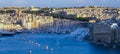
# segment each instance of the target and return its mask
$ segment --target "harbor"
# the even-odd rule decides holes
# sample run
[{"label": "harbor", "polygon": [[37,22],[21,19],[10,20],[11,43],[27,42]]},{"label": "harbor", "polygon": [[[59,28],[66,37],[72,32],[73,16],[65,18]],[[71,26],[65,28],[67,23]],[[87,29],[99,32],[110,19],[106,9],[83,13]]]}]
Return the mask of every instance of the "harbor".
[{"label": "harbor", "polygon": [[[61,38],[63,36],[67,36],[70,34],[54,34],[44,33],[38,34],[34,33],[34,34],[27,33],[23,33],[21,34],[16,34],[12,36],[1,37],[0,40],[1,44],[0,45],[0,54],[67,54],[65,53],[74,54],[97,54],[95,53],[100,54],[108,54],[112,52],[110,51],[112,51],[117,54],[119,54],[119,50],[120,50],[119,48],[115,48],[113,49],[108,47],[104,47],[101,45],[95,45],[88,42],[83,41],[79,41],[71,39]],[[58,46],[57,42],[58,40],[59,44]],[[96,53],[99,52],[101,53]]]},{"label": "harbor", "polygon": [[120,54],[120,0],[74,0],[0,0],[0,46],[0,54]]}]

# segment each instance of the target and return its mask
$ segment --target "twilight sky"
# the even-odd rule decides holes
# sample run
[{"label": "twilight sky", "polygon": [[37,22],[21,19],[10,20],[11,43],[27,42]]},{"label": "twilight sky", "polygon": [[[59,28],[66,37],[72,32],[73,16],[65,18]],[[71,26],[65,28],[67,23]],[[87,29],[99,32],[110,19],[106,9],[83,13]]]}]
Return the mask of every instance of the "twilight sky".
[{"label": "twilight sky", "polygon": [[112,7],[120,7],[120,0],[0,0],[0,7],[9,6],[24,6],[28,7],[31,6],[44,7],[72,7],[77,6],[75,7],[86,6],[93,6],[91,5],[99,6]]}]

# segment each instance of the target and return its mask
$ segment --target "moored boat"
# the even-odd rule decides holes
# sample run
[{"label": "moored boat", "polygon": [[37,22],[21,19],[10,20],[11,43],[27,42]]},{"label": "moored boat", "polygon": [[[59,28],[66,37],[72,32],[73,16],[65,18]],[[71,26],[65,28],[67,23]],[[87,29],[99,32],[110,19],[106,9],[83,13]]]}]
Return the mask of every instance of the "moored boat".
[{"label": "moored boat", "polygon": [[9,35],[10,36],[15,34],[15,32],[4,30],[5,31],[0,31],[1,36],[5,35]]}]

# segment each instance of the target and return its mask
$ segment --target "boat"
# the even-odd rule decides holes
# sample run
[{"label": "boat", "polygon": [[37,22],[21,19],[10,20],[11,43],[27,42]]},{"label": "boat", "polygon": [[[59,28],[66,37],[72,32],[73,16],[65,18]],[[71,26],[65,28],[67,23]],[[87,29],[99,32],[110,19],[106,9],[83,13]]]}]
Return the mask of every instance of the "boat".
[{"label": "boat", "polygon": [[16,33],[22,33],[24,31],[22,30],[15,30]]},{"label": "boat", "polygon": [[14,35],[16,33],[14,32],[5,30],[1,30],[3,31],[0,31],[1,36],[7,35],[8,36]]}]

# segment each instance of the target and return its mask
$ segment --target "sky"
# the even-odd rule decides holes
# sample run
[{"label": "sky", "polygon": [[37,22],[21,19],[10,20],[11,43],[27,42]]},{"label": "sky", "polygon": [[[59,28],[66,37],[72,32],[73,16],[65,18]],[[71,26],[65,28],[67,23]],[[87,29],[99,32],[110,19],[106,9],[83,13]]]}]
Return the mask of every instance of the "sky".
[{"label": "sky", "polygon": [[88,6],[98,6],[111,7],[120,7],[120,0],[0,0],[0,7],[11,6],[23,6],[28,7],[32,6],[41,7],[73,7],[76,6],[74,7]]}]

